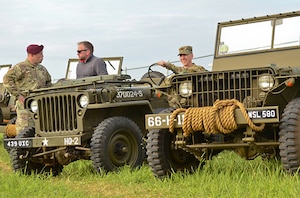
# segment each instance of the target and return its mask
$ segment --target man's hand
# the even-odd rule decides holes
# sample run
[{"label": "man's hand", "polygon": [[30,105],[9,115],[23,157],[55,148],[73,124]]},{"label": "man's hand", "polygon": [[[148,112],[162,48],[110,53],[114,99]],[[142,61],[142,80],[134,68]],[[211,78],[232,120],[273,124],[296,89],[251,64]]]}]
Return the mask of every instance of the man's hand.
[{"label": "man's hand", "polygon": [[161,66],[166,67],[167,63],[166,61],[160,61],[156,63]]},{"label": "man's hand", "polygon": [[18,98],[19,101],[23,104],[24,104],[25,97],[23,95],[19,95]]}]

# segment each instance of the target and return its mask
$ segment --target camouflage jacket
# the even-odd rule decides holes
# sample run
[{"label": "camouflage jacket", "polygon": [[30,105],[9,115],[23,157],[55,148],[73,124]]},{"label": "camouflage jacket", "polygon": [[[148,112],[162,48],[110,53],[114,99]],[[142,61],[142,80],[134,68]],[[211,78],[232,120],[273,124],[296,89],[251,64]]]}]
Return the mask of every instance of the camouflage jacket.
[{"label": "camouflage jacket", "polygon": [[164,66],[168,69],[171,70],[176,74],[183,73],[198,72],[203,72],[207,71],[204,67],[200,66],[198,66],[193,63],[192,67],[188,68],[186,68],[182,66],[175,66],[174,64],[168,63]]},{"label": "camouflage jacket", "polygon": [[27,60],[24,61],[17,64],[13,67],[4,75],[3,80],[3,84],[6,89],[13,95],[17,97],[20,95],[22,95],[26,96],[25,91],[32,90],[39,88],[48,87],[52,85],[51,81],[51,77],[46,68],[40,64],[34,66]]}]

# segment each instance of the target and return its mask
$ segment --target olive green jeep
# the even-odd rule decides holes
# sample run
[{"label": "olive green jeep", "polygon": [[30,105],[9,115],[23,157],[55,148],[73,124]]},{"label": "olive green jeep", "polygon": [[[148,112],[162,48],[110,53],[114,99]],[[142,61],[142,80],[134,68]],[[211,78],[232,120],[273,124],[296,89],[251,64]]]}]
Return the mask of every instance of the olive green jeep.
[{"label": "olive green jeep", "polygon": [[245,159],[250,160],[260,156],[267,159],[272,158],[281,159],[284,169],[290,172],[297,172],[300,165],[300,54],[300,11],[297,11],[218,23],[212,72],[176,74],[164,79],[165,84],[155,88],[155,90],[168,97],[169,107],[157,114],[145,115],[146,127],[149,131],[147,135],[147,159],[154,175],[160,178],[168,176],[174,171],[186,170],[190,171],[195,169],[220,152],[226,150],[232,150]]},{"label": "olive green jeep", "polygon": [[59,174],[62,170],[63,166],[80,159],[91,160],[95,171],[113,171],[124,165],[128,165],[132,167],[136,167],[142,164],[145,160],[145,136],[147,132],[144,123],[145,114],[157,112],[167,105],[167,99],[157,97],[147,76],[140,81],[132,80],[129,75],[122,74],[122,67],[123,57],[110,57],[103,58],[106,63],[109,75],[106,75],[75,79],[75,73],[78,59],[70,59],[67,67],[66,77],[57,81],[52,87],[34,90],[29,91],[28,96],[25,100],[25,108],[29,111],[34,122],[34,126],[27,127],[14,138],[8,138],[4,139],[4,146],[9,150],[13,169],[19,171],[26,173],[37,172],[49,172],[55,175]]},{"label": "olive green jeep", "polygon": [[4,88],[3,83],[3,77],[12,66],[11,64],[6,64],[4,65],[0,65],[0,133],[1,133],[5,132],[5,128],[7,124],[10,120],[16,116],[15,105],[15,97],[13,96]]}]

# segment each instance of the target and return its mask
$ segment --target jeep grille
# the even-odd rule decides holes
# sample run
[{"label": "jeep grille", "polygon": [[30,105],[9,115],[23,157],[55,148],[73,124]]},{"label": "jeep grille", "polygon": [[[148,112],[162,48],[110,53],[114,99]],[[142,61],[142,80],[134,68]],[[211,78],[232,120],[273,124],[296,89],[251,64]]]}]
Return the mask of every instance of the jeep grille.
[{"label": "jeep grille", "polygon": [[[257,84],[258,78],[261,74],[269,74],[274,75],[274,71],[270,68],[264,68],[258,69],[256,68],[252,70],[241,70],[221,72],[211,72],[199,73],[184,75],[186,74],[175,76],[172,80],[173,94],[179,94],[179,85],[183,82],[187,81],[192,82],[193,88],[193,92],[191,97],[188,97],[185,103],[187,107],[193,107],[212,106],[217,99],[221,100],[230,99],[236,99],[241,102],[245,102],[250,101],[249,104],[244,104],[249,107],[252,106],[257,106],[260,101],[258,98],[259,94],[261,91]],[[248,105],[251,103],[253,105]]]},{"label": "jeep grille", "polygon": [[38,97],[37,101],[38,103],[38,124],[40,128],[40,132],[71,132],[77,129],[78,127],[76,112],[78,112],[79,107],[76,101],[77,95],[63,94],[57,95],[47,95],[42,97]]}]

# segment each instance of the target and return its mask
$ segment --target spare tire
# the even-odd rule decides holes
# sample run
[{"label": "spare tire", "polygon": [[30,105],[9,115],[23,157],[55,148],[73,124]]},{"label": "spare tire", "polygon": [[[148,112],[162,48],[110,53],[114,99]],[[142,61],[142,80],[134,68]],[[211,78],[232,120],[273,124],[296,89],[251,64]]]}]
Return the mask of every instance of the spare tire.
[{"label": "spare tire", "polygon": [[159,78],[164,77],[166,76],[162,73],[157,71],[150,71],[152,72],[148,72],[144,74],[141,78],[141,79],[148,78]]}]

